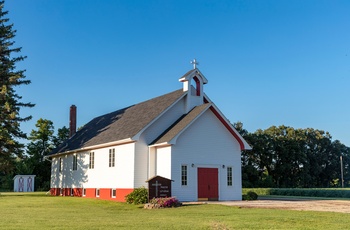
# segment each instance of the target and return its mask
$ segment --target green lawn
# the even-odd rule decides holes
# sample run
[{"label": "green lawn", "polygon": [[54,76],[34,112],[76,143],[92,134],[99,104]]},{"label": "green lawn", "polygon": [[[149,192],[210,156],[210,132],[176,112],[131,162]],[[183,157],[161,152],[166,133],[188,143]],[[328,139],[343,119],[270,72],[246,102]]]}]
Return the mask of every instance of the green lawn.
[{"label": "green lawn", "polygon": [[0,196],[0,229],[118,229],[122,228],[127,229],[347,229],[350,225],[350,215],[338,213],[302,211],[273,210],[269,209],[241,209],[237,207],[231,207],[227,206],[206,204],[202,205],[190,205],[177,208],[154,210],[145,210],[138,206],[131,205],[109,201],[71,197],[57,197],[45,196],[44,193],[34,193],[30,195],[18,196],[13,193],[3,193]]}]

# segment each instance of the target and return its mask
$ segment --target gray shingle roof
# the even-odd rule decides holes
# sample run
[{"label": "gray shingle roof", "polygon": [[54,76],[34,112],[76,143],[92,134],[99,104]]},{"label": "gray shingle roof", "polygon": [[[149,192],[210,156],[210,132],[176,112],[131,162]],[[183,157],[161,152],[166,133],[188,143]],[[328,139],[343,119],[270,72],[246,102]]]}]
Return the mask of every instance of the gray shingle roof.
[{"label": "gray shingle roof", "polygon": [[151,145],[155,144],[168,143],[177,135],[184,129],[200,114],[209,107],[211,106],[211,103],[208,103],[198,106],[193,109],[188,113],[179,118],[172,126],[157,138]]},{"label": "gray shingle roof", "polygon": [[60,146],[52,151],[51,154],[55,154],[79,149],[120,140],[131,138],[137,134],[146,126],[156,118],[178,99],[186,93],[181,89],[175,91],[132,106],[121,109],[95,118],[88,123],[74,135]]}]

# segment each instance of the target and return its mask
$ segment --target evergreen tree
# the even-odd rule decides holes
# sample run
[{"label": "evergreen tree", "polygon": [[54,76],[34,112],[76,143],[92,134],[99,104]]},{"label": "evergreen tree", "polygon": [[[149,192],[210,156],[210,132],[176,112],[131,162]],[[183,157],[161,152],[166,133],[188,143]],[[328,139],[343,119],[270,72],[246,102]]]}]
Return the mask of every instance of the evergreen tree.
[{"label": "evergreen tree", "polygon": [[21,102],[22,97],[16,93],[15,87],[22,85],[26,85],[30,84],[30,80],[25,80],[24,70],[18,70],[15,64],[22,61],[27,57],[17,54],[22,50],[13,46],[15,42],[13,41],[16,32],[13,28],[13,24],[9,24],[9,19],[5,17],[9,12],[4,10],[4,1],[0,1],[0,176],[12,171],[14,167],[14,161],[17,157],[21,157],[23,153],[23,145],[18,141],[22,138],[26,138],[26,134],[20,129],[20,123],[30,120],[32,116],[24,117],[19,117],[20,109],[26,107],[33,107],[35,104]]}]

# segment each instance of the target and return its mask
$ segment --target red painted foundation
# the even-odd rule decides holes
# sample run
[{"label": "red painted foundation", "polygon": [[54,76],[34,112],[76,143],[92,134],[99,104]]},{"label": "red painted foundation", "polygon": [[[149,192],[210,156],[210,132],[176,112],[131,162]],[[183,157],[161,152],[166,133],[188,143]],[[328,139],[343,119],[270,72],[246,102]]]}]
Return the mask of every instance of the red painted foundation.
[{"label": "red painted foundation", "polygon": [[[72,188],[74,189],[68,188],[51,188],[50,190],[50,194],[54,196],[74,196],[78,197],[95,198],[105,200],[112,200],[121,202],[125,202],[125,196],[132,192],[135,189],[116,189],[116,196],[112,198],[112,189],[110,188],[100,188],[99,191],[99,196],[97,196],[97,189],[95,188],[84,188],[86,189],[80,188]],[[85,193],[84,195],[84,191],[85,189]]]}]

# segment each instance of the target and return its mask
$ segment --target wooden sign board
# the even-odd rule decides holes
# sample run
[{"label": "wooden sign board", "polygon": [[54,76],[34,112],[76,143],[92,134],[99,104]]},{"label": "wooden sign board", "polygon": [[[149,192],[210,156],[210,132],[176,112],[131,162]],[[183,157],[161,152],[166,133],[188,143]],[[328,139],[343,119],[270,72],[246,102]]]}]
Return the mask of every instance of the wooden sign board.
[{"label": "wooden sign board", "polygon": [[172,180],[160,176],[156,176],[145,182],[148,182],[148,194],[149,200],[153,199],[154,198],[160,198],[171,197],[171,184]]}]

